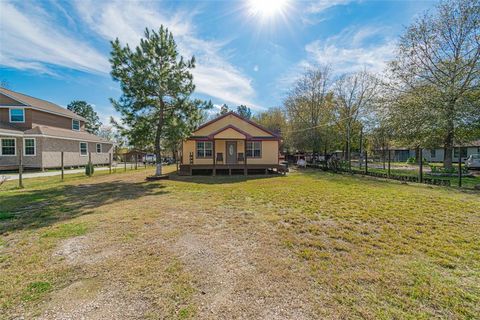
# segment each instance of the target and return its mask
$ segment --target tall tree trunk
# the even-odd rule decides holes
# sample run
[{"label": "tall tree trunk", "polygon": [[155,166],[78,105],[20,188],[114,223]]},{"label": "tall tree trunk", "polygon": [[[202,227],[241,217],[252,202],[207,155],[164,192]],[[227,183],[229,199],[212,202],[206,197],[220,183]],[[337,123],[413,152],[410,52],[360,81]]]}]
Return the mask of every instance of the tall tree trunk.
[{"label": "tall tree trunk", "polygon": [[454,139],[454,128],[453,119],[449,118],[451,119],[448,119],[447,131],[444,143],[444,158],[443,165],[444,163],[444,168],[451,169],[452,167],[452,158]]},{"label": "tall tree trunk", "polygon": [[158,176],[162,175],[162,169],[161,148],[161,138],[163,126],[163,102],[162,105],[160,109],[159,119],[157,124],[157,128],[155,138],[155,146],[156,166],[156,170],[155,175]]}]

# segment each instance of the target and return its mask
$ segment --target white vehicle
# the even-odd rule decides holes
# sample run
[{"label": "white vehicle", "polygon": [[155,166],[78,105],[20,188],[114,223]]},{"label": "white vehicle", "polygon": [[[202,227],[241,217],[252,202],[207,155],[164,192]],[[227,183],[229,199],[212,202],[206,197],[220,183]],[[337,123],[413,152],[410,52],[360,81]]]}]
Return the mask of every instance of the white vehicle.
[{"label": "white vehicle", "polygon": [[146,163],[147,163],[151,164],[156,163],[156,155],[154,154],[146,154],[143,158],[143,162]]},{"label": "white vehicle", "polygon": [[480,154],[472,154],[467,158],[465,162],[465,166],[469,169],[476,168],[476,169],[480,169]]}]

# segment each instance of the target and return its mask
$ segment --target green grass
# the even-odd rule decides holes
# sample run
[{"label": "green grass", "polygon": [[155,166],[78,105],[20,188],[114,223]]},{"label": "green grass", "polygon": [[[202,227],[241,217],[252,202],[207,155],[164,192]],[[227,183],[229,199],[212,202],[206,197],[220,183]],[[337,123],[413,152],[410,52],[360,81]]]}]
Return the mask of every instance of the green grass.
[{"label": "green grass", "polygon": [[42,233],[40,237],[49,238],[67,238],[86,234],[87,230],[87,225],[84,223],[65,223],[67,224],[62,224]]},{"label": "green grass", "polygon": [[28,285],[24,291],[23,295],[22,296],[22,300],[26,302],[36,300],[40,298],[52,289],[52,285],[48,282],[40,281],[36,281],[38,282],[33,282]]},{"label": "green grass", "polygon": [[[204,280],[197,265],[183,259],[187,253],[174,245],[181,235],[192,233],[214,236],[218,230],[255,243],[258,251],[248,263],[262,272],[262,280],[292,281],[283,273],[290,269],[305,282],[305,290],[310,296],[316,315],[320,318],[424,319],[434,318],[476,319],[480,311],[480,194],[457,189],[395,182],[359,176],[339,175],[311,170],[290,174],[286,177],[175,177],[167,181],[144,183],[146,172],[140,170],[114,175],[100,174],[90,178],[78,176],[61,183],[54,177],[29,180],[27,189],[19,190],[8,183],[0,194],[0,207],[4,218],[0,220],[0,311],[7,315],[47,308],[55,301],[53,294],[80,279],[93,279],[101,286],[120,282],[123,293],[132,297],[139,296],[148,303],[145,318],[200,318],[198,302],[204,297],[198,288]],[[56,258],[55,253],[66,241],[80,235],[92,240],[91,259],[78,267]],[[237,279],[234,292],[260,292],[260,296],[273,294],[258,286],[263,282]],[[232,317],[243,315],[235,308],[255,307],[237,297],[228,308]],[[285,251],[289,254],[289,264],[282,257]],[[227,243],[228,239],[219,237],[218,243]],[[120,257],[115,252],[125,252]]]}]

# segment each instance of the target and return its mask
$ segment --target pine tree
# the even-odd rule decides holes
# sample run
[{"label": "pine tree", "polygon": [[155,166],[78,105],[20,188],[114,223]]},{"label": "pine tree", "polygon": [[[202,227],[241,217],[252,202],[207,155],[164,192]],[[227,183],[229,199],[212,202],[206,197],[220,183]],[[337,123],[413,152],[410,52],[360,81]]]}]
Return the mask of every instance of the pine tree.
[{"label": "pine tree", "polygon": [[[156,175],[162,175],[161,152],[162,142],[175,135],[182,136],[193,128],[192,124],[199,116],[201,105],[197,100],[191,101],[190,96],[194,90],[193,77],[190,71],[195,65],[194,57],[188,60],[179,55],[172,33],[168,29],[161,26],[158,32],[146,29],[144,37],[133,51],[128,45],[122,46],[118,38],[111,42],[112,48],[110,61],[112,66],[111,74],[114,80],[119,82],[123,93],[119,100],[111,99],[112,104],[121,115],[122,125],[120,129],[132,145],[144,145],[153,141],[156,158]],[[175,128],[182,131],[180,135]]]}]

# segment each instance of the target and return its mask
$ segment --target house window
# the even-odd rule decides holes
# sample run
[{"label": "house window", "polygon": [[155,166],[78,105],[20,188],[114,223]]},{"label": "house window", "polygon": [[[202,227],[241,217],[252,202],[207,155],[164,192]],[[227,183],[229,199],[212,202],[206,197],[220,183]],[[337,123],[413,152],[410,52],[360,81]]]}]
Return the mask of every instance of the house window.
[{"label": "house window", "polygon": [[80,131],[80,121],[78,120],[72,119],[72,130],[79,131]]},{"label": "house window", "polygon": [[83,156],[87,156],[88,152],[88,146],[86,142],[80,142],[80,155]]},{"label": "house window", "polygon": [[436,156],[436,149],[431,149],[430,152],[430,156],[431,158],[435,158]]},{"label": "house window", "polygon": [[197,151],[196,152],[197,158],[208,158],[212,157],[212,142],[204,141],[206,142],[198,141],[196,144]]},{"label": "house window", "polygon": [[102,145],[99,143],[97,143],[96,146],[96,151],[97,153],[101,153],[102,151]]},{"label": "house window", "polygon": [[[467,148],[461,148],[461,150],[460,154],[462,158],[466,158],[467,156],[467,150],[468,152]],[[454,148],[454,153],[453,157],[456,158],[460,157],[459,156],[459,148]]]},{"label": "house window", "polygon": [[24,138],[24,155],[27,156],[35,156],[36,154],[36,142],[35,138]]},{"label": "house window", "polygon": [[17,109],[9,109],[10,115],[10,122],[15,123],[24,123],[25,121],[25,111],[23,108],[19,108]]},{"label": "house window", "polygon": [[247,142],[247,146],[246,153],[247,157],[252,158],[261,158],[261,142],[259,141],[254,141],[252,142]]},{"label": "house window", "polygon": [[4,156],[15,156],[16,154],[16,148],[15,139],[11,138],[2,139],[1,140],[1,152],[0,154]]}]

